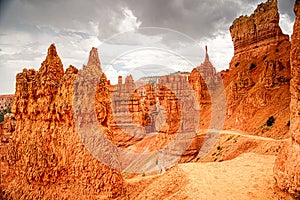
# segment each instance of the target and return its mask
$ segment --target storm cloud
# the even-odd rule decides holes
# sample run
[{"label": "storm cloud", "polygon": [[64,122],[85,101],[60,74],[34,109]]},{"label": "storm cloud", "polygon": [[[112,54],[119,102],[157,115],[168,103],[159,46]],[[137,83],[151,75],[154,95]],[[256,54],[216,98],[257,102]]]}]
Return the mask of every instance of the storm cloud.
[{"label": "storm cloud", "polygon": [[[250,14],[262,0],[163,0],[91,0],[87,1],[77,0],[9,0],[0,2],[0,56],[1,60],[0,69],[1,78],[0,93],[12,93],[14,89],[14,74],[25,67],[32,67],[37,69],[44,58],[47,47],[54,42],[66,68],[70,64],[80,67],[85,62],[89,49],[93,46],[97,46],[110,37],[121,32],[132,31],[145,27],[160,27],[174,30],[186,35],[202,46],[208,44],[212,61],[220,71],[227,67],[233,52],[232,45],[228,29],[234,19],[240,15]],[[165,37],[159,34],[143,34],[138,34],[133,38],[127,38],[120,43],[124,42],[128,45],[138,45],[137,42],[159,42],[173,50],[176,37]],[[293,8],[294,0],[279,0],[279,8],[283,21],[283,28],[290,32],[294,19]],[[111,57],[117,56],[112,53],[119,51],[111,48]],[[190,53],[194,55],[199,53],[189,49]],[[123,48],[115,45],[114,48]]]}]

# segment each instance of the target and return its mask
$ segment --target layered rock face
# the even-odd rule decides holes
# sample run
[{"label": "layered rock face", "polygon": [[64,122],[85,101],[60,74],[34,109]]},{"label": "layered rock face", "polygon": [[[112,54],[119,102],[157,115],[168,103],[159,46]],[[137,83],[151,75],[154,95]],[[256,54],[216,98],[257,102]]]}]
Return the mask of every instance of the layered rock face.
[{"label": "layered rock face", "polygon": [[281,29],[279,25],[279,15],[277,5],[277,0],[269,0],[265,3],[260,4],[251,16],[242,16],[238,18],[234,21],[232,26],[230,27],[230,31],[234,45],[234,57],[233,61],[238,61],[239,59],[243,59],[248,58],[250,61],[251,57],[258,56],[261,54],[265,55],[269,51],[274,49],[277,45],[281,43],[289,40],[289,36],[282,33]]},{"label": "layered rock face", "polygon": [[291,63],[292,77],[290,90],[291,94],[291,101],[290,105],[291,113],[291,127],[290,129],[291,139],[284,147],[277,158],[274,169],[274,175],[276,182],[277,186],[282,190],[289,193],[296,198],[300,198],[300,104],[299,100],[300,96],[300,51],[299,47],[300,43],[300,1],[297,0],[295,4],[294,9],[296,16],[296,20],[294,26],[294,31],[292,36],[291,45]]},{"label": "layered rock face", "polygon": [[[222,72],[223,81],[226,88],[227,102],[227,110],[225,128],[229,129],[233,128],[238,129],[258,135],[262,135],[268,137],[279,138],[286,137],[289,129],[288,123],[289,119],[289,107],[290,95],[289,91],[290,71],[290,61],[289,57],[290,47],[289,36],[283,34],[279,26],[279,15],[276,0],[269,0],[265,3],[260,4],[251,16],[243,16],[235,20],[230,29],[235,50],[230,66],[229,70]],[[266,123],[271,117],[275,118],[275,122],[271,125]]]},{"label": "layered rock face", "polygon": [[[17,75],[15,99],[12,106],[12,110],[16,119],[16,129],[13,133],[12,139],[10,143],[9,158],[10,167],[16,172],[16,178],[13,180],[5,191],[5,197],[10,199],[90,199],[116,197],[123,193],[124,183],[120,172],[112,169],[96,160],[84,146],[79,135],[76,131],[73,118],[72,101],[74,82],[78,75],[78,71],[75,67],[71,66],[64,72],[61,60],[57,54],[55,46],[53,44],[49,47],[47,56],[45,60],[38,71],[25,69]],[[88,63],[100,69],[98,54],[94,48],[90,53],[91,57]]]},{"label": "layered rock face", "polygon": [[[96,113],[102,113],[98,115],[98,121],[102,124],[103,130],[107,138],[117,146],[128,151],[140,153],[154,153],[165,148],[172,143],[172,146],[176,146],[179,148],[169,148],[175,156],[179,159],[183,153],[186,161],[193,158],[198,154],[201,143],[198,138],[189,149],[188,147],[194,138],[197,127],[197,122],[194,116],[199,112],[194,109],[198,101],[193,97],[194,92],[190,86],[188,81],[189,73],[179,73],[153,78],[149,83],[139,82],[135,83],[131,75],[127,76],[124,84],[120,76],[117,85],[108,87],[107,81],[105,80],[102,87],[98,89],[96,107]],[[144,163],[143,158],[134,167],[136,172],[151,172],[161,170],[156,166],[159,161]],[[121,164],[123,169],[129,170],[130,164],[136,162],[130,155],[126,155],[124,160],[121,155],[122,162]],[[166,154],[164,162],[167,162],[169,154]]]}]

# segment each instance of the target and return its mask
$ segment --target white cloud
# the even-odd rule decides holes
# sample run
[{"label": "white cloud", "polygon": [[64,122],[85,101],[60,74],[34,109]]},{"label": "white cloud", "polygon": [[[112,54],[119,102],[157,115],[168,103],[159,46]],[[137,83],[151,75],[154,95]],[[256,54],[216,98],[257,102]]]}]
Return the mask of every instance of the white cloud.
[{"label": "white cloud", "polygon": [[[151,59],[163,65],[170,66],[174,70],[188,70],[183,68],[186,63],[179,62],[179,58],[173,55],[181,55],[195,65],[199,65],[204,58],[203,53],[203,46],[208,45],[210,58],[215,67],[219,70],[227,68],[233,53],[233,46],[228,29],[233,19],[242,14],[251,14],[259,3],[266,0],[249,0],[245,1],[227,0],[205,0],[201,1],[193,0],[187,1],[179,0],[175,2],[171,0],[161,1],[150,1],[146,0],[136,1],[96,1],[90,4],[84,1],[66,0],[59,3],[52,1],[11,0],[1,12],[0,24],[1,28],[0,33],[0,72],[1,76],[0,93],[14,93],[14,86],[15,74],[26,67],[38,69],[46,54],[49,44],[54,43],[65,67],[71,64],[79,68],[85,63],[87,63],[88,53],[93,46],[98,48],[100,58],[103,67],[111,62],[114,58],[135,49],[143,47],[156,47],[173,51],[175,54],[165,54],[157,55],[152,52],[145,52],[136,55],[124,56],[108,70],[110,74],[123,73],[121,67],[146,65],[153,66]],[[284,32],[290,34],[292,30],[291,13],[290,7],[283,7],[280,24]],[[140,31],[142,26],[157,26],[175,29],[194,37],[198,42],[191,41],[175,33],[162,34],[163,30],[156,29]],[[100,45],[103,39],[118,33],[133,30],[132,34],[127,34],[124,38],[118,37],[107,44]],[[281,5],[286,4],[287,0],[281,0]],[[154,71],[160,68],[156,67]]]},{"label": "white cloud", "polygon": [[122,77],[129,75],[128,72],[121,70],[117,71],[113,66],[114,65],[105,65],[103,66],[102,64],[102,69],[103,71],[106,75],[108,80],[110,80],[111,84],[117,84],[118,80],[118,76],[124,76]]},{"label": "white cloud", "polygon": [[293,30],[293,23],[294,23],[291,19],[287,14],[281,14],[280,17],[280,21],[279,23],[281,28],[283,32],[284,33],[290,35],[292,34]]},{"label": "white cloud", "polygon": [[93,46],[97,47],[100,43],[97,37],[89,35],[86,33],[64,29],[57,29],[50,26],[33,26],[28,30],[19,29],[15,30],[7,30],[0,36],[0,49],[1,47],[0,56],[1,60],[0,67],[1,80],[0,89],[0,93],[14,93],[15,79],[16,74],[22,71],[23,68],[33,68],[38,70],[42,62],[46,56],[47,50],[51,43],[55,43],[59,55],[65,68],[72,64],[78,68],[81,68],[84,63],[87,63],[88,53]]},{"label": "white cloud", "polygon": [[202,46],[208,45],[208,53],[211,61],[215,68],[219,71],[223,70],[229,67],[229,63],[231,59],[233,56],[233,45],[231,40],[231,36],[229,32],[229,31],[225,33],[220,33],[216,38],[210,39],[212,38],[207,38],[199,43]]},{"label": "white cloud", "polygon": [[139,28],[142,23],[142,22],[138,20],[136,16],[134,16],[131,10],[126,7],[122,9],[122,12],[124,16],[124,18],[119,22],[118,27],[118,31],[120,32],[133,31]]},{"label": "white cloud", "polygon": [[[189,61],[174,52],[165,49],[151,48],[141,48],[133,51],[127,52],[114,59],[109,65],[103,67],[103,71],[112,79],[112,83],[116,83],[116,79],[118,75],[127,75],[132,74],[135,80],[137,80],[143,76],[150,76],[165,75],[165,74],[177,71],[191,71],[195,66]],[[118,66],[122,69],[120,71],[114,70],[112,66]]]}]

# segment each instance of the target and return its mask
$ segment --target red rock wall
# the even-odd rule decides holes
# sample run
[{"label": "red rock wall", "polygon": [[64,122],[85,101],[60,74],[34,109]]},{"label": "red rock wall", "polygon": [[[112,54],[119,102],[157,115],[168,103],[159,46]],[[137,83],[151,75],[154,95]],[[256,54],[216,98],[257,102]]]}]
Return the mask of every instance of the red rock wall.
[{"label": "red rock wall", "polygon": [[276,182],[277,186],[282,190],[289,193],[296,198],[300,198],[300,100],[299,102],[300,94],[300,51],[299,47],[300,43],[300,1],[297,0],[295,4],[294,10],[296,15],[296,20],[294,26],[294,31],[292,36],[291,47],[291,57],[290,55],[291,63],[292,77],[290,90],[291,92],[291,101],[290,105],[291,113],[290,117],[291,119],[291,127],[290,131],[291,135],[291,139],[284,147],[277,158],[274,169],[274,175]]}]

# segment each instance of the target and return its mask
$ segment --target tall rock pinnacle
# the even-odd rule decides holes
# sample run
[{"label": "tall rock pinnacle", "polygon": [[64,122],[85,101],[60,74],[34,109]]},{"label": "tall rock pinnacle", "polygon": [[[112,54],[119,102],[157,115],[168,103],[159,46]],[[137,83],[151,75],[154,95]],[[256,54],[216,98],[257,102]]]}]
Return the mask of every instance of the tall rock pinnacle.
[{"label": "tall rock pinnacle", "polygon": [[58,56],[57,53],[56,49],[55,44],[51,44],[48,49],[47,57],[54,57]]},{"label": "tall rock pinnacle", "polygon": [[54,44],[51,44],[48,50],[46,58],[43,62],[39,70],[40,76],[46,78],[46,80],[52,80],[57,83],[59,83],[61,78],[63,77],[64,73],[63,65],[60,58],[57,53],[56,48]]},{"label": "tall rock pinnacle", "polygon": [[215,69],[211,62],[210,63],[208,52],[208,48],[206,44],[205,49],[206,53],[204,61],[200,66],[200,71],[203,70],[207,69],[208,70],[212,72],[212,74],[210,75],[214,76],[216,74]]},{"label": "tall rock pinnacle", "polygon": [[90,50],[89,58],[87,66],[95,65],[95,66],[99,67],[102,72],[100,60],[98,55],[98,51],[97,48],[93,47],[91,51]]},{"label": "tall rock pinnacle", "polygon": [[208,50],[207,45],[206,44],[205,49],[206,53],[205,60],[204,62],[209,61]]}]

